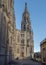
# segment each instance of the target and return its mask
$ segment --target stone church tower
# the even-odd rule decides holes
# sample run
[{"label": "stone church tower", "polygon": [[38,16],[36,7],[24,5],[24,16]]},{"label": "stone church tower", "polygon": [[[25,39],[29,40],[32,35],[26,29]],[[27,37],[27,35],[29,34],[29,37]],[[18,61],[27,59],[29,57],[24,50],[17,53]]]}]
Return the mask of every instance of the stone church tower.
[{"label": "stone church tower", "polygon": [[34,43],[33,36],[33,32],[31,26],[30,15],[28,11],[27,4],[26,2],[25,5],[25,9],[22,17],[21,30],[21,43],[23,47],[24,53],[22,50],[22,56],[25,57],[29,57],[33,58],[34,52]]},{"label": "stone church tower", "polygon": [[0,0],[0,65],[8,65],[5,63],[7,63],[13,59],[15,54],[14,51],[15,51],[14,47],[15,49],[14,45],[15,47],[15,23],[14,10],[14,0]]},{"label": "stone church tower", "polygon": [[34,54],[34,46],[33,33],[31,26],[30,15],[28,11],[27,4],[26,2],[25,4],[25,8],[22,18],[21,26],[21,30],[17,30],[16,33],[17,31],[16,38],[16,56],[20,59],[24,59],[28,57],[33,58]]}]

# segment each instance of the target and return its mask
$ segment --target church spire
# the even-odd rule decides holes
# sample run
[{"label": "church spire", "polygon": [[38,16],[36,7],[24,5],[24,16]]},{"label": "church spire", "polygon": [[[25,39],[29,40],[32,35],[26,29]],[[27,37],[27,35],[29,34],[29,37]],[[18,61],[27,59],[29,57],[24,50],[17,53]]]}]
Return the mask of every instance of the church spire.
[{"label": "church spire", "polygon": [[29,11],[28,13],[27,3],[25,3],[25,8],[22,18],[21,29],[21,30],[26,31],[30,31],[31,29],[30,18]]},{"label": "church spire", "polygon": [[27,3],[25,3],[25,13],[27,10]]},{"label": "church spire", "polygon": [[27,12],[28,11],[27,4],[26,2],[25,4],[25,12]]}]

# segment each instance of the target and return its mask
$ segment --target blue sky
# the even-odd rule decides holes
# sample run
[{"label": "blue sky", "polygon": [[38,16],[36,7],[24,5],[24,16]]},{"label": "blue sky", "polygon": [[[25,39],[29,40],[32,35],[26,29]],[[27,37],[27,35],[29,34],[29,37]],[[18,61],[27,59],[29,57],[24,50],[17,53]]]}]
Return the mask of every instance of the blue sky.
[{"label": "blue sky", "polygon": [[45,37],[46,39],[46,0],[14,0],[14,8],[16,20],[16,28],[19,29],[21,28],[22,15],[24,10],[25,4],[25,2],[27,2],[28,8],[28,10],[30,14],[30,18],[31,22],[34,35],[34,51],[36,52],[40,51],[40,43]]}]

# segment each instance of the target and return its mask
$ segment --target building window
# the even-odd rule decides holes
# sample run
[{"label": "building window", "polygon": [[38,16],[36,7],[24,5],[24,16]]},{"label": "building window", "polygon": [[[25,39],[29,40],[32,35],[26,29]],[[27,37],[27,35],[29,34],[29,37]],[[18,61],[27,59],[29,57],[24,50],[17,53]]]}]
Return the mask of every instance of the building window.
[{"label": "building window", "polygon": [[24,32],[26,29],[25,24],[24,26]]},{"label": "building window", "polygon": [[24,40],[21,40],[21,45],[24,46]]},{"label": "building window", "polygon": [[21,34],[21,37],[24,37],[24,34]]},{"label": "building window", "polygon": [[27,45],[29,48],[29,40],[27,40]]},{"label": "building window", "polygon": [[29,25],[27,25],[27,30],[29,30]]},{"label": "building window", "polygon": [[21,40],[21,43],[24,43],[24,40]]}]

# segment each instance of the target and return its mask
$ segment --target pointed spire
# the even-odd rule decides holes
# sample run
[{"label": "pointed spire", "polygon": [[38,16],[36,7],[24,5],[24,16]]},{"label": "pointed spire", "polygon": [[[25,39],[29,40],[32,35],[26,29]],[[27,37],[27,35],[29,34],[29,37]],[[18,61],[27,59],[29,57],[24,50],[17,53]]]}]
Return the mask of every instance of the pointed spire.
[{"label": "pointed spire", "polygon": [[25,12],[29,11],[28,10],[27,7],[27,3],[25,3]]}]

